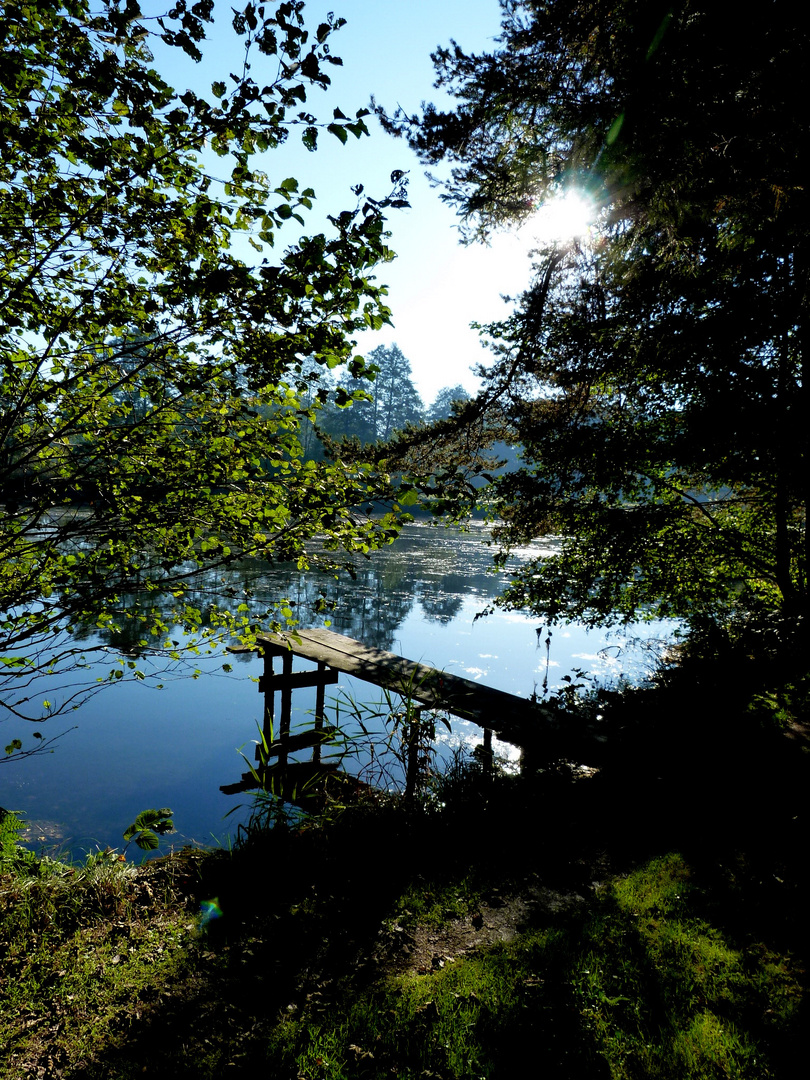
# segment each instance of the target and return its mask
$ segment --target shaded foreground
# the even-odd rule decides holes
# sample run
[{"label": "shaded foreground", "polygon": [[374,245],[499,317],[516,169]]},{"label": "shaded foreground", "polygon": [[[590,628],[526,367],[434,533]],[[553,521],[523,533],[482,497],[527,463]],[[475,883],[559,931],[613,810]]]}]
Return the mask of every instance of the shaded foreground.
[{"label": "shaded foreground", "polygon": [[602,704],[610,729],[596,775],[584,779],[562,764],[531,777],[484,780],[475,762],[460,764],[438,781],[433,799],[419,808],[373,797],[300,828],[278,820],[272,830],[254,829],[233,852],[187,852],[134,869],[110,853],[71,869],[14,853],[7,837],[0,894],[3,1077],[472,1077],[532,1074],[545,1077],[794,1077],[808,1050],[806,828],[808,755],[802,716],[745,709],[729,697],[722,715],[694,669],[688,680]]}]

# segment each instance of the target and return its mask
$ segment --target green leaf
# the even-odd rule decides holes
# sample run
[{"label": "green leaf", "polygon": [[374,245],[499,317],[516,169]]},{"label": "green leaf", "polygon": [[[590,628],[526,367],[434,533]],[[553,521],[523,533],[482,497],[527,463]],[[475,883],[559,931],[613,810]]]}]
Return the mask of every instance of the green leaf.
[{"label": "green leaf", "polygon": [[171,817],[172,812],[169,808],[156,809],[152,808],[140,812],[133,824],[128,827],[124,834],[125,839],[129,840],[137,832],[144,829],[155,826],[163,820]]},{"label": "green leaf", "polygon": [[[301,126],[305,146],[314,151],[322,119],[305,110],[307,73],[325,85],[326,36],[299,25],[298,7],[288,19],[265,18],[253,5],[234,19],[245,34],[254,18],[259,51],[302,60],[262,86],[247,73],[231,77],[216,39],[207,43],[207,3],[175,5],[160,21],[162,72],[183,72],[165,49],[206,56],[211,100],[166,81],[151,53],[140,17],[122,18],[122,6],[73,0],[68,5],[39,4],[0,24],[6,91],[2,168],[14,182],[0,182],[3,297],[0,343],[0,403],[2,407],[0,612],[4,637],[21,654],[0,659],[5,673],[57,676],[70,664],[70,652],[43,647],[50,626],[62,627],[80,664],[82,636],[89,628],[110,647],[164,642],[176,620],[201,624],[172,610],[211,568],[284,545],[295,560],[315,538],[351,548],[351,527],[341,512],[355,498],[358,467],[312,454],[312,415],[331,408],[327,363],[336,371],[351,360],[356,331],[388,313],[373,267],[389,258],[378,201],[335,211],[330,226],[289,246],[272,264],[242,257],[235,233],[264,248],[280,221],[298,220],[315,191],[289,176],[275,190],[260,152],[272,152]],[[306,402],[288,385],[305,357],[317,357]],[[224,642],[248,612],[222,614],[211,633]],[[210,151],[232,164],[221,188],[211,177]],[[126,659],[102,681],[114,685],[127,670],[143,681],[134,659]],[[343,113],[332,115],[344,141]],[[38,720],[39,690],[29,700]]]},{"label": "green leaf", "polygon": [[159,837],[156,832],[146,829],[135,836],[135,842],[138,848],[145,851],[152,851],[158,849],[160,841]]}]

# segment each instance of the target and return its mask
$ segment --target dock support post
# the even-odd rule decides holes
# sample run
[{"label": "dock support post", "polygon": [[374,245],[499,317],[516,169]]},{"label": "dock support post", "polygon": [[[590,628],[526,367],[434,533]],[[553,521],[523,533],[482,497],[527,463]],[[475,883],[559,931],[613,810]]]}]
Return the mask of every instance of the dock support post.
[{"label": "dock support post", "polygon": [[406,737],[406,770],[405,799],[410,801],[414,799],[419,778],[419,758],[421,738],[421,728],[422,708],[411,708],[407,710],[410,714]]},{"label": "dock support post", "polygon": [[[292,673],[293,661],[293,653],[288,650],[282,656],[282,674],[284,678],[281,693],[281,712],[279,723],[278,739],[283,748],[289,738],[291,721],[292,690],[289,677]],[[279,754],[279,763],[282,776],[282,791],[284,773],[287,762],[287,751],[284,747]]]},{"label": "dock support post", "polygon": [[[274,724],[274,706],[275,694],[273,690],[274,664],[274,654],[268,650],[264,654],[263,677],[262,684],[264,688],[264,694],[263,725],[262,732],[265,744],[269,746],[275,739]],[[261,747],[257,745],[255,757],[257,761],[261,763]]]},{"label": "dock support post", "polygon": [[483,774],[486,779],[490,779],[493,773],[492,729],[484,728],[484,735],[482,760]]},{"label": "dock support post", "polygon": [[[324,724],[325,702],[325,681],[319,679],[316,689],[316,703],[314,723],[314,728],[316,732],[322,732]],[[321,759],[321,742],[316,742],[313,748],[312,758],[313,762],[319,763]],[[318,661],[317,666],[317,671],[320,676],[326,671],[326,663],[322,661]]]}]

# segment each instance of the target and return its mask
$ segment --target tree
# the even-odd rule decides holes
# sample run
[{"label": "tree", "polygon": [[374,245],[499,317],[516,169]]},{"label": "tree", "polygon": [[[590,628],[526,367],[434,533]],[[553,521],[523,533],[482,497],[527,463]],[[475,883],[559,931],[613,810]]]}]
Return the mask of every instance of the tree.
[{"label": "tree", "polygon": [[427,413],[426,419],[430,422],[440,421],[453,415],[455,402],[461,403],[469,400],[470,396],[462,385],[458,384],[452,387],[443,387],[437,394]]},{"label": "tree", "polygon": [[[249,3],[232,18],[245,52],[241,73],[213,83],[210,97],[171,88],[155,70],[151,45],[199,58],[213,2],[179,0],[166,17],[146,19],[135,0],[40,0],[35,4],[5,3],[0,14],[0,229],[0,499],[0,650],[6,670],[24,679],[67,661],[54,659],[53,633],[79,619],[106,626],[115,619],[116,598],[138,587],[156,599],[140,609],[144,641],[161,643],[171,619],[199,631],[203,615],[183,598],[197,573],[253,553],[266,559],[329,560],[391,540],[394,519],[361,520],[350,509],[368,496],[369,474],[361,468],[302,460],[301,425],[322,403],[303,364],[311,356],[323,372],[344,365],[359,380],[368,369],[352,350],[355,331],[382,326],[389,314],[371,270],[389,258],[382,210],[405,203],[400,174],[393,195],[379,200],[357,195],[357,205],[330,218],[332,233],[305,237],[278,254],[272,249],[286,222],[302,224],[315,194],[292,178],[268,178],[256,156],[281,144],[296,127],[311,150],[322,128],[342,140],[367,133],[362,111],[351,119],[338,110],[322,125],[306,108],[309,89],[329,86],[330,38],[342,19],[305,29],[301,2]],[[251,631],[243,612],[208,612],[212,630]],[[312,556],[307,541],[323,538],[325,555]]]},{"label": "tree", "polygon": [[387,440],[394,431],[419,422],[422,418],[422,401],[412,381],[411,364],[395,343],[391,347],[378,346],[369,353],[368,359],[379,368],[374,384],[374,396],[376,404],[376,431],[378,439]]},{"label": "tree", "polygon": [[444,434],[478,423],[481,434],[523,444],[524,467],[496,481],[498,535],[505,548],[546,533],[562,536],[561,554],[526,566],[504,597],[552,619],[631,620],[640,614],[724,618],[735,609],[777,608],[807,614],[808,392],[808,141],[806,51],[810,21],[804,10],[780,1],[758,11],[754,24],[729,17],[727,5],[690,0],[665,5],[594,0],[575,5],[502,0],[503,31],[495,52],[469,57],[454,45],[435,54],[439,83],[460,102],[454,112],[385,117],[388,128],[407,137],[427,165],[451,164],[444,197],[456,205],[470,235],[483,234],[505,222],[528,221],[537,207],[574,189],[592,198],[598,218],[590,237],[549,245],[537,255],[534,280],[507,321],[487,328],[494,354],[483,391]]},{"label": "tree", "polygon": [[411,365],[395,343],[392,347],[379,346],[370,352],[367,359],[374,367],[369,369],[374,382],[370,385],[349,375],[341,380],[337,392],[319,421],[319,427],[327,439],[331,454],[356,456],[345,441],[350,440],[362,447],[390,438],[394,431],[422,420],[422,403],[411,377]]},{"label": "tree", "polygon": [[377,406],[372,387],[365,373],[360,378],[347,373],[340,381],[325,407],[318,417],[317,430],[327,437],[327,441],[339,455],[335,441],[355,440],[362,446],[376,441],[376,416]]}]

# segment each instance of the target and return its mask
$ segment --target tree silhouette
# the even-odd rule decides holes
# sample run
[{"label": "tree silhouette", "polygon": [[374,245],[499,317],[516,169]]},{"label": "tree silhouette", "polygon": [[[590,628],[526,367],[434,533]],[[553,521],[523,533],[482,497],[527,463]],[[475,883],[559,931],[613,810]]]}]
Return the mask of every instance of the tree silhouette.
[{"label": "tree silhouette", "polygon": [[495,437],[523,445],[523,466],[492,485],[504,549],[545,533],[565,537],[559,555],[526,566],[506,596],[509,603],[530,605],[548,619],[625,620],[653,612],[692,620],[766,608],[808,614],[810,438],[807,416],[810,291],[807,100],[810,80],[803,58],[810,43],[810,19],[804,7],[777,2],[758,11],[755,29],[708,0],[684,0],[671,4],[502,0],[503,31],[495,51],[471,57],[455,45],[436,51],[438,84],[457,98],[453,112],[426,106],[422,117],[382,117],[390,130],[406,135],[427,165],[449,164],[445,193],[470,233],[485,234],[504,222],[528,223],[537,209],[572,191],[592,201],[595,223],[589,234],[540,246],[532,280],[510,319],[487,328],[493,354],[482,393],[441,429],[401,442],[400,457],[439,459],[441,438],[460,455]]},{"label": "tree silhouette", "polygon": [[426,419],[430,422],[440,421],[453,415],[453,405],[457,402],[461,403],[470,399],[470,394],[458,383],[457,385],[440,389],[426,415]]},{"label": "tree silhouette", "polygon": [[376,403],[376,433],[379,440],[387,440],[394,430],[404,428],[407,424],[418,423],[422,418],[422,401],[412,381],[411,365],[397,345],[393,343],[391,347],[379,346],[369,353],[368,360],[380,368],[374,384],[374,395]]}]

